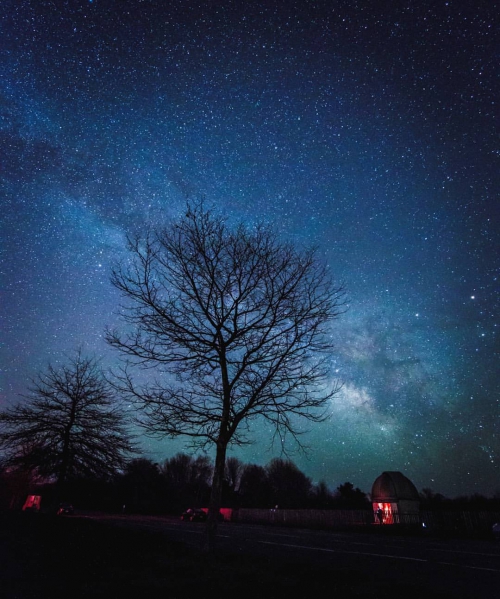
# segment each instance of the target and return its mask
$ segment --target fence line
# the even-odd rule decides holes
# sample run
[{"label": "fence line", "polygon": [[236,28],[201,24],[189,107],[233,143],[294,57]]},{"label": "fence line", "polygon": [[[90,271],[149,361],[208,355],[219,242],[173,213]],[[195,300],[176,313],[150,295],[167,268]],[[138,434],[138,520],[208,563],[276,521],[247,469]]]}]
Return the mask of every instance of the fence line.
[{"label": "fence line", "polygon": [[420,514],[420,519],[423,524],[430,529],[448,532],[457,532],[462,531],[467,533],[490,532],[493,524],[500,521],[500,512],[496,511],[422,511]]},{"label": "fence line", "polygon": [[287,526],[299,526],[315,528],[337,528],[351,526],[372,524],[373,520],[373,515],[371,511],[367,510],[343,510],[269,509],[260,509],[241,508],[233,510],[232,520],[241,522],[271,524]]},{"label": "fence line", "polygon": [[[262,509],[239,508],[232,510],[231,520],[236,522],[255,523],[295,527],[333,529],[338,529],[373,525],[376,522],[372,510],[350,510]],[[433,511],[423,510],[418,514],[396,514],[393,523],[386,526],[399,525],[421,527],[438,532],[451,532],[472,534],[490,532],[493,524],[500,521],[500,511]]]}]

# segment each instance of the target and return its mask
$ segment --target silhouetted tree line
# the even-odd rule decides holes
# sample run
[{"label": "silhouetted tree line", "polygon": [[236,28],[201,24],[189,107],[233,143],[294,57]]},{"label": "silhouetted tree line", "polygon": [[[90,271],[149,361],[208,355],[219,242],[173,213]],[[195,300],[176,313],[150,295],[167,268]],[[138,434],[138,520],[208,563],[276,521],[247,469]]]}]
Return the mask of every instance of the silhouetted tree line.
[{"label": "silhouetted tree line", "polygon": [[[76,477],[67,481],[65,499],[74,503],[76,508],[151,514],[171,513],[178,514],[188,507],[207,507],[210,496],[213,466],[209,458],[203,455],[195,457],[179,453],[160,464],[143,457],[129,460],[123,470],[109,478]],[[231,456],[226,462],[222,493],[222,507],[302,509],[370,509],[370,503],[365,493],[347,481],[332,492],[323,480],[316,485],[290,459],[274,458],[265,466],[245,463]],[[30,481],[4,469],[0,474],[0,501],[3,507],[21,507],[28,493],[43,494],[43,504],[54,492],[53,485]],[[12,500],[14,490],[17,498],[14,506]]]},{"label": "silhouetted tree line", "polygon": [[451,511],[455,510],[466,511],[495,511],[500,510],[500,492],[495,493],[493,496],[489,497],[476,493],[468,496],[464,495],[458,496],[454,498],[450,498],[436,492],[429,488],[424,488],[420,493],[421,510],[434,511]]},{"label": "silhouetted tree line", "polygon": [[[194,457],[183,453],[179,453],[160,464],[143,457],[129,460],[121,471],[107,477],[74,477],[67,481],[65,500],[73,502],[77,509],[103,510],[117,512],[153,514],[179,514],[188,507],[207,507],[210,496],[213,465],[206,455]],[[348,481],[332,491],[323,480],[315,484],[290,460],[274,458],[265,466],[245,463],[231,456],[226,462],[222,500],[223,507],[302,509],[372,509],[368,495]],[[42,507],[50,504],[56,492],[56,485],[26,471],[14,470],[4,463],[0,465],[0,509],[21,509],[28,494],[42,494]],[[436,511],[441,510],[485,511],[500,510],[500,492],[489,498],[479,494],[449,498],[428,488],[423,488],[420,494],[422,510]]]},{"label": "silhouetted tree line", "polygon": [[[336,491],[331,492],[324,481],[315,484],[290,460],[274,458],[265,466],[245,463],[231,456],[226,462],[222,493],[222,503],[223,507],[272,508],[277,507],[285,509],[313,508],[322,509],[337,508],[356,509],[369,508],[370,504],[365,493],[348,482],[338,487]],[[127,511],[166,512],[177,513],[190,506],[206,506],[209,499],[213,466],[206,456],[193,457],[180,453],[160,465],[143,458],[130,461],[123,475],[118,476],[115,483]]]}]

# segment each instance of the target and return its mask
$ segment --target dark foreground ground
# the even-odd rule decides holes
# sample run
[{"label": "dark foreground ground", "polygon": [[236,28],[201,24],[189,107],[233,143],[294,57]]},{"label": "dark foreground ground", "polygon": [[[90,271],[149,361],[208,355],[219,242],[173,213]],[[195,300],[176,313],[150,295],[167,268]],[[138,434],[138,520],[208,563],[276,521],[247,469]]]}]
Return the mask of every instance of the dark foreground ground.
[{"label": "dark foreground ground", "polygon": [[[0,514],[0,599],[69,598],[124,598],[161,597],[165,599],[205,597],[227,597],[260,599],[273,598],[309,597],[391,599],[421,597],[423,593],[416,580],[384,582],[368,572],[327,568],[323,565],[305,564],[283,557],[268,559],[262,556],[218,553],[207,555],[181,544],[177,544],[154,532],[123,529],[87,519],[12,512]],[[425,599],[447,596],[426,591]]]}]

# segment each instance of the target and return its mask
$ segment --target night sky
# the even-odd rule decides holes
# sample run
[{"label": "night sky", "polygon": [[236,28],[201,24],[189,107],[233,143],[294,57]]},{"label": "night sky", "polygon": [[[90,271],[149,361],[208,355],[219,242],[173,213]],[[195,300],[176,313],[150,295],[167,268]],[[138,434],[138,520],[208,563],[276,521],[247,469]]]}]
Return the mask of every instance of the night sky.
[{"label": "night sky", "polygon": [[[118,292],[109,283],[111,264],[126,256],[125,234],[180,215],[187,198],[202,197],[233,222],[263,218],[276,227],[285,240],[318,245],[337,281],[347,286],[349,309],[331,328],[336,346],[331,377],[343,380],[343,390],[329,405],[329,421],[312,427],[303,440],[310,445],[309,457],[290,456],[315,483],[323,479],[333,489],[347,480],[368,493],[374,480],[383,470],[401,470],[420,489],[427,487],[449,496],[500,493],[499,280],[499,4],[493,0],[295,1],[190,0],[4,0],[0,6],[1,175],[1,408],[18,400],[30,377],[81,344],[111,367],[118,359],[102,338],[106,325],[117,325]],[[229,454],[264,466],[280,449],[268,450],[272,431],[260,425],[254,428],[255,446]],[[180,442],[144,440],[147,455],[160,462],[185,447]]]}]

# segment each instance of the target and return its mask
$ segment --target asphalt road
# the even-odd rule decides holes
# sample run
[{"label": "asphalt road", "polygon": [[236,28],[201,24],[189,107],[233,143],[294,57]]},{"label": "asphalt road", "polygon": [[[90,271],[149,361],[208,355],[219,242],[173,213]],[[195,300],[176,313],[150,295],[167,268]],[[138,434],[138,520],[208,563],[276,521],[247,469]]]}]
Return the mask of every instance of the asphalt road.
[{"label": "asphalt road", "polygon": [[[351,572],[353,577],[368,573],[372,579],[399,582],[414,581],[415,586],[434,595],[441,592],[446,596],[467,599],[500,598],[500,543],[484,540],[445,539],[404,536],[394,536],[356,532],[341,532],[306,530],[232,523],[220,523],[218,530],[216,550],[220,552],[237,552],[253,555],[265,556],[270,559],[287,559],[292,564],[309,564],[328,569],[334,577],[336,571]],[[156,531],[175,541],[180,541],[194,547],[200,547],[203,539],[204,523],[189,523],[174,519],[156,517],[93,515],[88,515],[84,517],[106,521],[115,525]]]}]

